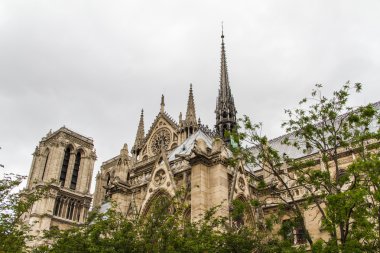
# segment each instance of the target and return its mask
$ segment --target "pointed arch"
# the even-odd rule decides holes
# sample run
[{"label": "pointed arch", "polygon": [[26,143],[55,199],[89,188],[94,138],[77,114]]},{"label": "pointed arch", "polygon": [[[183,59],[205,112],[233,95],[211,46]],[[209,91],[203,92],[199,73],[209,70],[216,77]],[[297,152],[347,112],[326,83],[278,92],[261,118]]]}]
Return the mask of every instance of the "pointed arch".
[{"label": "pointed arch", "polygon": [[163,211],[166,210],[169,212],[171,212],[170,202],[172,198],[172,197],[169,193],[169,192],[163,189],[158,189],[152,194],[150,198],[142,208],[141,216],[139,217],[144,218],[145,218],[149,216],[154,210],[153,209],[157,207],[162,208]]},{"label": "pointed arch", "polygon": [[79,176],[79,172],[81,163],[81,159],[84,153],[83,149],[78,149],[76,153],[75,158],[74,166],[72,176],[71,178],[70,189],[76,190],[78,178]]},{"label": "pointed arch", "polygon": [[59,181],[61,186],[64,186],[65,184],[68,168],[70,160],[70,156],[73,149],[73,147],[72,145],[68,145],[65,149],[64,154],[63,161],[62,163],[60,176]]},{"label": "pointed arch", "polygon": [[110,172],[107,172],[106,175],[106,186],[109,186],[110,185],[111,177]]},{"label": "pointed arch", "polygon": [[185,223],[188,224],[191,222],[191,205],[189,205],[189,207],[185,209],[184,213],[183,214],[183,218]]},{"label": "pointed arch", "polygon": [[85,149],[81,146],[80,146],[75,149],[75,153],[76,153],[80,152],[82,156],[83,157],[87,156]]},{"label": "pointed arch", "polygon": [[233,201],[231,204],[232,206],[232,210],[230,214],[233,227],[234,226],[239,227],[244,226],[248,226],[252,227],[254,224],[254,219],[252,209],[250,204],[248,200],[243,194],[239,194]]}]

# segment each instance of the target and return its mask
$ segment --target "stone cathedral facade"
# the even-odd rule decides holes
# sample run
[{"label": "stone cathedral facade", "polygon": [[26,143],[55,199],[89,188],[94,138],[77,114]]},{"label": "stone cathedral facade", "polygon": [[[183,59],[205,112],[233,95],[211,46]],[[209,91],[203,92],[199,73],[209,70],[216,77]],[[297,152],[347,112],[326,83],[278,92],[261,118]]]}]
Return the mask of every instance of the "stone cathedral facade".
[{"label": "stone cathedral facade", "polygon": [[253,173],[242,168],[237,170],[228,166],[226,160],[230,153],[227,147],[229,140],[223,137],[226,130],[231,130],[236,124],[236,110],[229,82],[224,39],[222,33],[220,79],[219,90],[215,112],[216,122],[213,130],[201,124],[200,119],[197,119],[192,84],[189,90],[186,114],[180,114],[178,123],[165,111],[165,101],[162,95],[159,111],[148,131],[145,132],[143,110],[141,113],[134,144],[130,150],[125,143],[118,155],[102,163],[101,167],[96,176],[96,185],[94,194],[89,193],[96,155],[93,140],[64,127],[43,137],[33,154],[33,159],[25,193],[31,192],[44,184],[54,182],[49,186],[51,194],[35,203],[29,212],[24,215],[24,220],[32,226],[33,235],[41,235],[43,231],[56,227],[64,229],[84,222],[91,205],[95,208],[106,208],[111,199],[115,201],[119,210],[127,215],[146,215],[154,199],[173,196],[177,190],[184,189],[189,193],[187,200],[190,208],[186,212],[189,219],[195,219],[204,213],[209,208],[222,204],[218,214],[226,216],[229,212],[229,205],[234,198],[248,200],[252,198],[249,183]]},{"label": "stone cathedral facade", "polygon": [[[222,33],[219,91],[215,111],[215,125],[212,131],[197,119],[192,84],[189,89],[186,114],[179,113],[178,123],[165,111],[165,101],[162,95],[159,111],[152,124],[146,133],[143,110],[141,114],[134,142],[130,149],[125,143],[116,156],[102,163],[96,177],[96,185],[94,194],[89,193],[96,155],[93,140],[63,127],[54,132],[49,132],[40,142],[33,154],[33,159],[25,194],[32,191],[46,183],[54,181],[49,187],[51,194],[35,203],[31,210],[23,216],[32,227],[32,232],[36,235],[53,227],[64,229],[84,222],[91,205],[102,210],[108,207],[111,200],[115,202],[119,211],[130,217],[143,216],[148,214],[153,202],[160,198],[170,198],[179,190],[186,190],[188,209],[185,213],[189,220],[197,220],[207,209],[220,205],[217,214],[228,217],[234,200],[248,201],[255,198],[265,201],[266,205],[260,210],[248,210],[244,218],[244,223],[253,224],[256,219],[275,212],[280,199],[288,199],[286,190],[278,189],[278,198],[268,192],[259,192],[257,185],[258,181],[263,180],[269,185],[276,186],[276,179],[261,168],[251,168],[243,164],[232,167],[226,163],[231,154],[228,148],[230,140],[224,136],[224,132],[233,129],[237,123],[237,114],[228,76],[224,37]],[[310,150],[306,153],[294,147],[282,144],[284,139],[290,137],[291,134],[272,139],[269,144],[281,153],[285,153],[290,157],[300,160],[314,158],[316,169],[323,169],[321,158],[317,151]],[[306,226],[313,238],[326,238],[326,234],[320,229],[321,215],[312,207],[305,214]],[[341,149],[338,157],[343,170],[355,159],[354,151]],[[296,201],[303,201],[305,189],[292,184],[291,180],[284,179],[290,186]],[[305,243],[302,231],[295,227],[293,231],[295,244]],[[283,170],[291,173],[292,169],[284,164]],[[380,110],[380,101],[374,106]],[[282,220],[292,219],[285,215]],[[373,126],[378,129],[379,125]]]},{"label": "stone cathedral facade", "polygon": [[100,170],[96,177],[96,185],[93,203],[94,207],[101,207],[111,199],[116,202],[119,210],[129,216],[136,216],[146,215],[151,207],[151,203],[157,198],[174,196],[175,192],[184,189],[188,192],[188,210],[185,212],[190,220],[196,219],[208,209],[221,204],[219,215],[228,215],[230,202],[235,198],[250,199],[249,178],[254,174],[241,170],[236,173],[234,168],[227,166],[226,159],[230,154],[227,148],[228,139],[224,138],[224,132],[233,128],[236,124],[236,110],[229,82],[224,39],[222,34],[220,80],[219,90],[215,112],[216,119],[215,130],[211,131],[208,127],[203,126],[197,118],[192,85],[189,90],[186,113],[184,117],[180,112],[178,123],[166,113],[164,97],[162,95],[160,108],[149,130],[145,132],[143,110],[141,114],[134,144],[129,151],[127,143],[122,147],[118,155],[102,163]]}]

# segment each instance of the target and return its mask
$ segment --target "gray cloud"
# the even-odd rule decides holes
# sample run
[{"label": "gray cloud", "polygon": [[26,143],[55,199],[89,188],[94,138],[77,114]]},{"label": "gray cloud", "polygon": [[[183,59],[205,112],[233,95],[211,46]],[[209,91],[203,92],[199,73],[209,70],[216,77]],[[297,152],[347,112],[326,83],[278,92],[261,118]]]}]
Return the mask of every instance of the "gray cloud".
[{"label": "gray cloud", "polygon": [[31,161],[31,154],[38,142],[50,129],[54,130],[64,125],[80,133],[94,138],[98,156],[95,171],[99,168],[101,162],[116,155],[125,141],[132,147],[141,108],[145,110],[145,124],[148,129],[158,111],[161,93],[165,94],[167,112],[177,119],[180,111],[185,111],[189,83],[193,83],[197,113],[204,123],[214,125],[214,111],[219,79],[220,35],[220,22],[224,20],[226,46],[231,86],[239,114],[247,114],[257,121],[263,122],[267,133],[272,137],[282,134],[281,122],[284,118],[283,109],[294,107],[299,99],[307,95],[315,83],[323,83],[327,94],[348,80],[365,83],[362,95],[355,95],[352,104],[356,105],[379,100],[380,62],[380,2],[376,1],[228,1],[26,1],[12,1],[0,2],[0,114],[2,120],[0,126],[0,162],[6,164],[6,170],[27,175]]}]

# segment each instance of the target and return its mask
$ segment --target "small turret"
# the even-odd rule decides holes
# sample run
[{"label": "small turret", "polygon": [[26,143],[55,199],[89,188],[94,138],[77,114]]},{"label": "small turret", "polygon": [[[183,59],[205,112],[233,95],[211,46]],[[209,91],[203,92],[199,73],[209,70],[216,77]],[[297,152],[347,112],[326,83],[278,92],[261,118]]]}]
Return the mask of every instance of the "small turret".
[{"label": "small turret", "polygon": [[126,156],[127,157],[129,152],[128,149],[128,145],[126,143],[122,146],[124,147],[120,150],[120,156]]},{"label": "small turret", "polygon": [[184,140],[194,133],[199,127],[197,121],[195,107],[192,85],[191,83],[189,93],[187,107],[186,116],[185,120],[182,120],[182,115],[181,113],[180,132],[183,140]]},{"label": "small turret", "polygon": [[197,122],[195,108],[193,93],[192,84],[190,84],[190,87],[188,99],[186,116],[185,123],[187,126],[191,126],[195,127],[197,126]]},{"label": "small turret", "polygon": [[180,112],[179,117],[179,127],[182,127],[183,126],[182,113],[183,112]]},{"label": "small turret", "polygon": [[140,119],[138,127],[136,136],[134,145],[132,149],[132,153],[138,156],[139,153],[143,144],[144,139],[145,135],[144,128],[144,113],[142,108],[141,112]]}]

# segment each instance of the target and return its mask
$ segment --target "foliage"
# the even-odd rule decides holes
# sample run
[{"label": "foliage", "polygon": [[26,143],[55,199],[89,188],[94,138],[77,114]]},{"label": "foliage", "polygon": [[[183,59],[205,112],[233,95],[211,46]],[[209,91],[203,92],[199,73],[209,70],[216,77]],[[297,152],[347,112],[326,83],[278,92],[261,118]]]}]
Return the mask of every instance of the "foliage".
[{"label": "foliage", "polygon": [[[283,126],[288,134],[282,138],[282,145],[301,151],[301,156],[293,157],[285,153],[280,154],[269,138],[262,134],[262,124],[253,122],[245,116],[236,130],[230,133],[233,157],[229,162],[236,168],[242,161],[264,172],[264,178],[256,178],[256,198],[248,203],[237,199],[230,204],[230,218],[217,216],[219,206],[206,211],[204,215],[190,222],[188,214],[190,208],[187,199],[188,190],[180,190],[174,197],[162,196],[153,201],[148,212],[135,217],[131,217],[117,211],[115,202],[105,213],[98,210],[91,212],[86,223],[80,226],[66,230],[53,229],[46,232],[45,239],[50,243],[32,250],[37,253],[79,252],[83,253],[104,252],[219,252],[301,253],[310,250],[314,252],[380,252],[380,179],[379,130],[374,128],[380,124],[378,111],[371,105],[354,108],[347,106],[351,90],[359,92],[362,85],[347,83],[329,99],[321,94],[322,85],[316,85],[309,99],[302,99],[298,109],[285,111],[288,117]],[[18,184],[8,178],[8,181],[2,181],[0,189],[1,197],[8,196],[7,201],[2,201],[1,210],[13,210],[9,212],[2,212],[0,247],[15,247],[14,249],[0,248],[0,252],[21,252],[25,244],[26,234],[18,229],[23,225],[18,223],[19,217],[35,199],[20,202],[20,196],[10,194],[12,188]],[[320,221],[322,238],[313,237],[307,226],[311,216],[304,213],[317,212],[314,218]],[[254,224],[245,224],[250,210],[263,210],[269,205],[278,207],[275,213],[256,216]]]},{"label": "foliage", "polygon": [[[379,138],[378,129],[373,129],[374,123],[379,123],[379,114],[372,105],[363,106],[355,109],[347,106],[351,90],[360,91],[362,85],[358,83],[352,87],[348,81],[341,89],[333,93],[330,99],[322,95],[321,85],[316,85],[316,89],[312,91],[311,97],[300,100],[300,108],[285,111],[288,116],[288,120],[284,122],[283,126],[288,134],[282,141],[283,145],[291,146],[303,152],[306,158],[291,157],[285,153],[281,154],[274,148],[266,136],[261,135],[262,125],[252,123],[248,117],[243,117],[239,130],[230,134],[234,142],[240,144],[233,148],[235,160],[243,159],[254,166],[262,169],[267,178],[258,182],[258,189],[270,192],[271,201],[275,200],[280,216],[285,214],[297,220],[297,224],[305,233],[306,240],[313,251],[318,252],[379,252],[380,221],[379,202],[379,173],[378,166],[379,156],[377,142]],[[306,225],[305,212],[315,209],[319,212],[317,216],[321,221],[323,232],[328,235],[329,241],[319,240],[311,237]],[[350,166],[340,160],[343,152],[347,158],[354,157]],[[302,196],[295,193],[301,188],[307,192]],[[284,238],[286,229],[282,228],[280,232]]]},{"label": "foliage", "polygon": [[0,181],[0,252],[8,252],[12,253],[23,252],[26,248],[26,241],[32,239],[30,234],[28,234],[29,230],[29,226],[23,222],[21,218],[24,213],[30,209],[34,202],[41,198],[46,193],[46,189],[43,187],[27,195],[24,195],[17,189],[25,178],[24,176],[9,174],[4,174]]},{"label": "foliage", "polygon": [[96,211],[91,214],[86,224],[80,227],[62,231],[57,230],[47,231],[46,238],[53,243],[49,246],[41,246],[33,251],[38,253],[73,252],[89,253],[94,252],[126,252],[252,252],[257,246],[257,238],[254,237],[251,229],[247,227],[237,230],[229,226],[226,218],[216,216],[217,207],[208,211],[197,221],[191,223],[185,214],[188,207],[184,201],[182,191],[173,198],[162,198],[154,202],[150,211],[139,219],[131,219],[116,210],[115,204],[104,213]]}]

